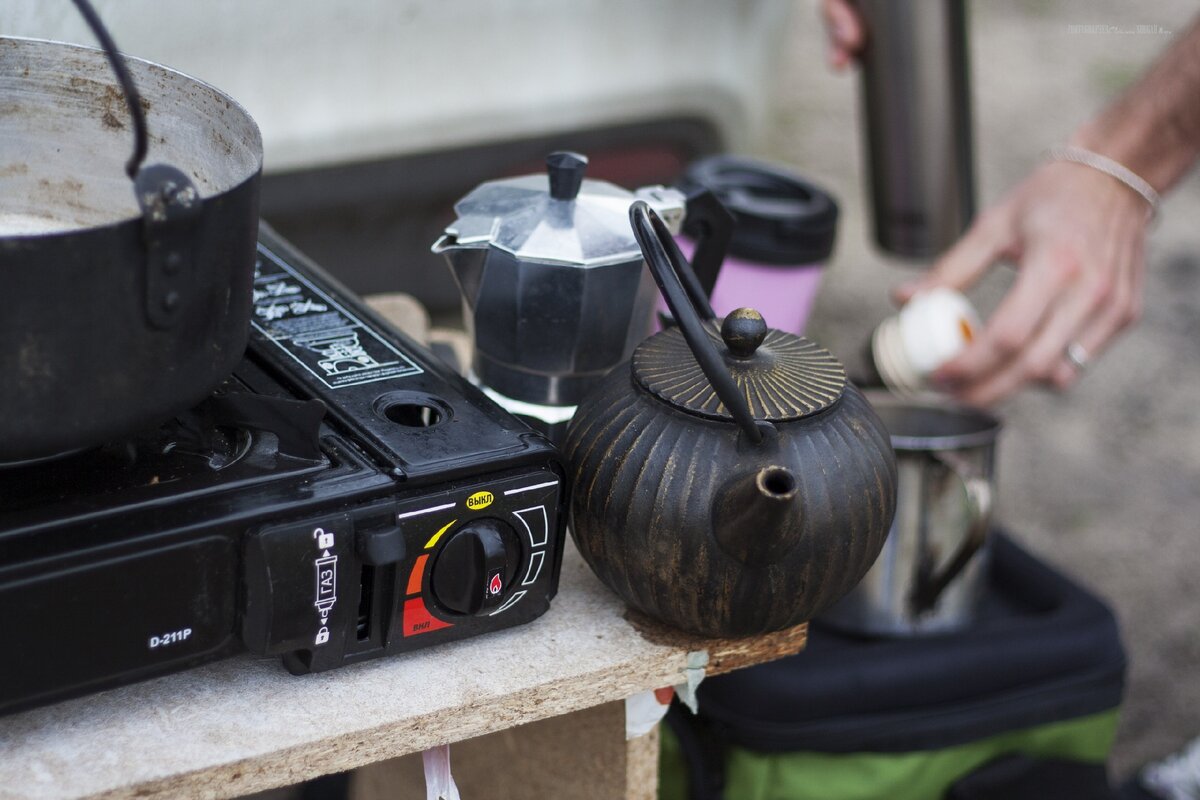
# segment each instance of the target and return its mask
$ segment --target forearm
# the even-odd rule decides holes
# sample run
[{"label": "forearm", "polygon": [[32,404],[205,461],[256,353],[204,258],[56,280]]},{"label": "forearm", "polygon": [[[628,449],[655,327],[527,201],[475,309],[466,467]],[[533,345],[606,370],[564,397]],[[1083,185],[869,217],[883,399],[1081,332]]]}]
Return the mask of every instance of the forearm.
[{"label": "forearm", "polygon": [[1166,51],[1147,73],[1094,119],[1079,128],[1070,143],[1098,152],[1124,165],[1145,179],[1160,193],[1167,191],[1188,171],[1200,154],[1200,19],[1197,19]]}]

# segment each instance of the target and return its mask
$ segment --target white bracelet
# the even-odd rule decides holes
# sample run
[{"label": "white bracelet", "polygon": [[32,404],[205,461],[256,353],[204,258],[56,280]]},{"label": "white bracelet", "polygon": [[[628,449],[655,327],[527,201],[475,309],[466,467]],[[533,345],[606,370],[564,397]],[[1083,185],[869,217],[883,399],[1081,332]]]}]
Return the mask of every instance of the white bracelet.
[{"label": "white bracelet", "polygon": [[1157,213],[1161,198],[1157,191],[1145,180],[1123,165],[1107,157],[1084,148],[1070,145],[1047,149],[1044,154],[1047,161],[1069,162],[1081,164],[1097,170],[1114,178],[1141,196],[1149,205],[1147,218],[1152,219]]}]

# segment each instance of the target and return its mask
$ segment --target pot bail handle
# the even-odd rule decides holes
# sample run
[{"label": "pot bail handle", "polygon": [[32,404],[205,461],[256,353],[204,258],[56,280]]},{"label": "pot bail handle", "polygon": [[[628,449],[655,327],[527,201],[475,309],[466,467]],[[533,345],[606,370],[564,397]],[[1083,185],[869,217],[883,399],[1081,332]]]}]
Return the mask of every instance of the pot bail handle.
[{"label": "pot bail handle", "polygon": [[652,274],[693,355],[719,398],[752,443],[759,444],[763,439],[763,433],[750,410],[749,406],[705,329],[703,320],[715,321],[715,315],[692,270],[661,218],[646,202],[639,200],[631,204],[629,213],[633,231]]},{"label": "pot bail handle", "polygon": [[145,119],[141,104],[141,99],[131,75],[113,39],[88,0],[71,0],[74,4],[99,42],[121,87],[133,124],[135,141],[133,152],[126,164],[125,170],[129,178],[134,179],[146,157],[148,146],[148,137]]},{"label": "pot bail handle", "polygon": [[125,166],[126,173],[133,183],[133,191],[143,217],[142,241],[146,254],[143,303],[146,319],[151,327],[162,330],[173,328],[182,317],[194,292],[191,284],[194,268],[193,245],[201,211],[200,195],[191,179],[178,168],[168,164],[144,165],[148,149],[148,132],[140,96],[129,70],[113,39],[89,0],[71,0],[99,42],[122,90],[134,128],[134,149]]}]

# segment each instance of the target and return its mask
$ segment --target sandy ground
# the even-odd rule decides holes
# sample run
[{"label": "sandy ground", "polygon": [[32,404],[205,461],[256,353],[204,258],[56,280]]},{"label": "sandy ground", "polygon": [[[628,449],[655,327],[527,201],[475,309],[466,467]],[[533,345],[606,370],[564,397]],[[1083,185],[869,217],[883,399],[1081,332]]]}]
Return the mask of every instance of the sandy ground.
[{"label": "sandy ground", "polygon": [[[1000,453],[1000,520],[1031,548],[1107,597],[1118,611],[1132,666],[1114,764],[1118,776],[1200,733],[1200,522],[1200,240],[1200,178],[1193,174],[1169,198],[1151,238],[1144,320],[1096,363],[1079,386],[1064,396],[1030,391],[1000,409],[1007,424]],[[1064,140],[1071,130],[1131,82],[1170,40],[1170,34],[1079,33],[1069,25],[1157,26],[1181,33],[1196,8],[1194,1],[1168,0],[1135,4],[1109,0],[1027,0],[972,4],[974,94],[981,201],[995,200],[1036,162],[1042,149]],[[848,362],[855,362],[871,327],[891,311],[885,288],[911,275],[913,270],[874,252],[867,240],[855,77],[833,75],[823,66],[824,44],[814,0],[806,0],[797,11],[788,67],[781,72],[771,133],[761,155],[786,163],[834,191],[842,202],[843,228],[810,331]],[[984,312],[994,307],[1013,277],[1001,267],[970,295]]]}]

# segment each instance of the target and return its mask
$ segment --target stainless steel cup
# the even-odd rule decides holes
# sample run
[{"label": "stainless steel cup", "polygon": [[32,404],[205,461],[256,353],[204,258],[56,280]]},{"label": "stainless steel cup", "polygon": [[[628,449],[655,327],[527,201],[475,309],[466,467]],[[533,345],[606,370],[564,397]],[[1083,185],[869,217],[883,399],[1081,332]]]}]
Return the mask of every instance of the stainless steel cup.
[{"label": "stainless steel cup", "polygon": [[885,394],[867,395],[890,433],[898,468],[898,504],[889,536],[879,557],[858,586],[818,620],[824,624],[854,633],[901,636],[951,632],[970,625],[986,582],[987,540],[994,494],[993,468],[996,438],[1001,428],[999,420],[984,411],[948,406],[905,402]]}]

